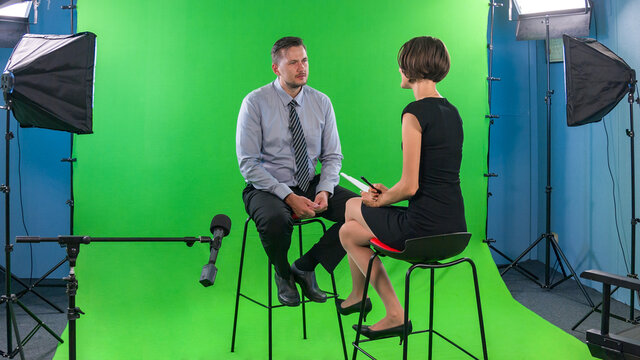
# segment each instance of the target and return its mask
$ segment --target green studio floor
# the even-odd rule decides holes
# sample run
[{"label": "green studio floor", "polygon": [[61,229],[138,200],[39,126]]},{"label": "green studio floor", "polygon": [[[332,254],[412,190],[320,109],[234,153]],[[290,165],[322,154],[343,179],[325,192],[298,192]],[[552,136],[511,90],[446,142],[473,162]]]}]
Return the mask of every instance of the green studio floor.
[{"label": "green studio floor", "polygon": [[[236,352],[231,354],[230,348],[239,248],[239,242],[226,241],[221,250],[218,277],[214,286],[204,289],[197,281],[202,260],[193,259],[194,250],[182,245],[172,245],[175,257],[193,261],[192,271],[174,272],[170,266],[157,268],[157,263],[175,261],[154,257],[153,245],[127,246],[128,254],[122,254],[123,244],[90,244],[82,249],[77,270],[80,283],[78,303],[86,313],[78,322],[78,359],[267,359],[267,310],[241,299]],[[496,269],[487,247],[475,236],[464,255],[471,257],[478,266],[489,355],[490,359],[591,359],[586,345],[538,316],[512,299]],[[308,305],[308,339],[303,341],[300,308],[282,308],[274,310],[274,331],[273,350],[275,359],[340,359],[342,355],[333,302]],[[436,276],[436,315],[433,326],[478,357],[481,353],[470,268],[466,265],[459,265]],[[247,254],[254,266],[244,272],[243,291],[261,296],[266,293],[264,265],[265,258],[258,242],[248,239]],[[411,312],[414,330],[427,328],[428,288],[428,276],[426,270],[413,277]],[[401,359],[402,349],[395,338],[364,344],[379,359]],[[465,355],[442,340],[435,340],[434,359],[465,359]],[[409,358],[426,359],[426,334],[417,334],[410,337]],[[122,280],[108,286],[82,283],[91,271],[108,272]],[[401,291],[406,264],[385,258],[385,263],[399,292]],[[350,282],[346,261],[342,261],[336,272],[339,292],[348,292]],[[355,338],[351,325],[358,320],[355,314],[342,318],[348,345]],[[383,309],[378,297],[372,293],[374,309],[370,315],[369,321],[381,318]],[[68,359],[67,342],[58,347],[54,360]],[[318,279],[324,289],[330,289],[330,278],[321,272]],[[199,295],[188,298],[182,295],[195,292]],[[146,289],[166,289],[162,292],[150,292]],[[84,270],[90,260],[94,265]],[[66,329],[63,338],[68,338]]]},{"label": "green studio floor", "polygon": [[[396,53],[403,43],[415,36],[432,35],[443,39],[452,57],[452,69],[438,89],[457,106],[464,121],[465,137],[461,178],[468,230],[475,235],[465,255],[475,259],[479,272],[490,359],[589,359],[588,347],[515,302],[500,277],[487,248],[481,241],[486,223],[486,164],[488,124],[486,33],[488,8],[486,0],[417,1],[404,4],[380,0],[363,2],[327,0],[292,3],[255,1],[200,1],[163,6],[155,2],[115,0],[82,2],[78,7],[78,30],[98,34],[93,135],[75,137],[74,189],[76,233],[91,236],[178,236],[206,234],[210,216],[224,212],[235,222],[220,251],[216,284],[204,289],[197,280],[210,252],[203,244],[116,244],[94,243],[81,248],[77,269],[79,284],[77,303],[86,314],[78,322],[78,358],[91,360],[166,359],[267,359],[267,311],[245,300],[241,304],[236,354],[229,353],[244,210],[240,194],[245,184],[238,171],[234,140],[239,106],[246,93],[273,80],[268,50],[281,36],[294,35],[304,38],[312,66],[309,85],[329,95],[335,108],[344,159],[342,167],[348,174],[362,174],[379,183],[394,184],[401,173],[400,113],[413,96],[400,88]],[[303,341],[299,309],[278,308],[274,315],[274,359],[340,359],[342,355],[333,303],[309,305],[308,339]],[[471,276],[467,266],[458,266],[437,276],[435,327],[478,356],[481,352]],[[242,288],[259,296],[266,293],[266,258],[252,227]],[[410,317],[416,330],[427,326],[426,273],[415,275]],[[399,359],[402,353],[396,338],[366,346],[380,359]],[[408,264],[384,260],[399,294]],[[447,344],[436,342],[435,359],[459,359],[465,356]],[[423,359],[427,355],[422,334],[410,338],[411,359]],[[339,292],[347,293],[351,284],[345,260],[336,271]],[[374,308],[369,320],[380,319],[383,310],[378,298],[372,293]],[[344,319],[345,331],[351,343],[356,315]],[[329,290],[329,277],[319,271],[320,286]],[[67,359],[67,344],[57,351],[56,360]],[[308,231],[306,247],[320,235]]]}]

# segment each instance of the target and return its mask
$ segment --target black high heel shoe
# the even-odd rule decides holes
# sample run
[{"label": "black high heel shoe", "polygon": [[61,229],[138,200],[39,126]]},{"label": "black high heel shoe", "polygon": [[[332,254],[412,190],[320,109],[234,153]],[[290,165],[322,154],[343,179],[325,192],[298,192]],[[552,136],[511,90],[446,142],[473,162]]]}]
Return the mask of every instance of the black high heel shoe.
[{"label": "black high heel shoe", "polygon": [[[404,324],[398,326],[390,328],[379,330],[373,330],[367,325],[362,325],[360,332],[360,334],[372,340],[393,337],[397,336],[400,337],[400,345],[404,339]],[[407,327],[408,329],[407,334],[410,334],[412,331],[412,325],[411,321],[407,321]],[[356,331],[358,331],[358,325],[356,323],[351,327]]]},{"label": "black high heel shoe", "polygon": [[[340,299],[336,299],[335,303],[338,311],[342,315],[347,315],[358,312],[361,310],[362,301],[344,308],[340,305],[346,300]],[[372,310],[372,305],[371,301],[368,297],[365,302],[365,308],[364,319],[366,322],[366,317],[368,313]]]}]

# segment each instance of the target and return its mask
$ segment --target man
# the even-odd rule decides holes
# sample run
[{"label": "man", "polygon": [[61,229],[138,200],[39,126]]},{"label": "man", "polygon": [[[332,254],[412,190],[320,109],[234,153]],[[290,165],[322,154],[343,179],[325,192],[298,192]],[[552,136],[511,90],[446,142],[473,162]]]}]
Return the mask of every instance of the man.
[{"label": "man", "polygon": [[[296,37],[284,37],[276,42],[272,49],[272,69],[277,77],[273,82],[251,92],[243,101],[238,118],[236,140],[236,149],[240,170],[247,183],[243,196],[246,211],[255,223],[264,248],[274,267],[279,301],[286,306],[296,306],[300,304],[300,297],[295,282],[299,284],[304,295],[313,301],[326,302],[326,295],[317,285],[314,269],[320,263],[329,272],[333,271],[345,254],[339,240],[338,231],[344,220],[345,201],[358,195],[337,185],[342,158],[334,112],[329,97],[306,85],[309,67],[306,48],[301,39]],[[301,219],[321,216],[336,223],[327,232],[307,253],[290,265],[287,256],[291,241],[294,215]],[[321,173],[317,176],[314,171],[319,160],[321,164]]]}]

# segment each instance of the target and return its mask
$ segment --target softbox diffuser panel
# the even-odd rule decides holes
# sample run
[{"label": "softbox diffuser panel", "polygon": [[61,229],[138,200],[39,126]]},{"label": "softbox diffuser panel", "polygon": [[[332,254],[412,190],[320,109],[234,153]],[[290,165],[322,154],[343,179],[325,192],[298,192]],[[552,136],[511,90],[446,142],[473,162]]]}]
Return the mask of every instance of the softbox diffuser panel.
[{"label": "softbox diffuser panel", "polygon": [[13,115],[23,127],[37,127],[81,134],[92,133],[93,88],[95,61],[96,35],[88,32],[71,35],[42,35],[30,34],[24,35],[14,50],[5,69],[5,73],[10,72],[14,79],[14,89],[5,96],[12,102]]},{"label": "softbox diffuser panel", "polygon": [[[573,14],[555,15],[549,17],[549,39],[561,38],[563,34],[569,34],[575,36],[588,36],[590,26],[591,12],[590,8],[585,11],[577,11]],[[516,30],[516,40],[520,41],[525,40],[546,40],[546,28],[545,17],[538,14],[532,15],[519,15]]]},{"label": "softbox diffuser panel", "polygon": [[19,42],[21,38],[24,34],[29,32],[29,24],[28,19],[24,19],[11,17],[6,17],[0,16],[0,48],[12,48]]},{"label": "softbox diffuser panel", "polygon": [[605,46],[593,39],[579,39],[564,34],[563,39],[564,46],[567,111],[567,126],[577,126],[599,121],[613,109],[629,90],[629,83],[635,79],[635,71],[622,59]]}]

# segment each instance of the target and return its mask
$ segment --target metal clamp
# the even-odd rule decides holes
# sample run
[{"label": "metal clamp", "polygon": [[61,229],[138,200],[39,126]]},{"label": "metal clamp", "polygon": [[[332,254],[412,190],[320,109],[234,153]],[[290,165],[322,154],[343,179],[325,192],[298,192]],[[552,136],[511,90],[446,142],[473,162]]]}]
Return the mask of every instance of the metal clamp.
[{"label": "metal clamp", "polygon": [[86,314],[78,307],[73,307],[75,308],[68,308],[68,320],[72,320],[79,319],[81,315],[82,315]]}]

